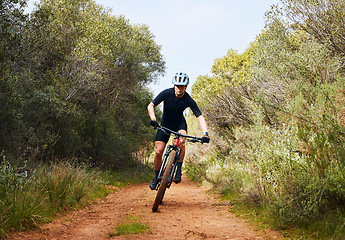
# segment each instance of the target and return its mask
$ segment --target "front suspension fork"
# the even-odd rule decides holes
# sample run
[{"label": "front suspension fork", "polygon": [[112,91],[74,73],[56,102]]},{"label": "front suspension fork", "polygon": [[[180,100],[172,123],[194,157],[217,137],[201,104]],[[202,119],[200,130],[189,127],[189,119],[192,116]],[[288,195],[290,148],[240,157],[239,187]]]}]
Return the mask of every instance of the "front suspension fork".
[{"label": "front suspension fork", "polygon": [[178,148],[177,152],[175,156],[175,158],[173,164],[172,170],[168,179],[168,188],[169,188],[174,178],[174,175],[176,171],[177,165],[177,163],[179,159],[181,151],[182,150]]},{"label": "front suspension fork", "polygon": [[176,167],[177,169],[177,164],[181,151],[181,149],[173,145],[168,145],[167,149],[164,155],[162,163],[158,176],[159,184],[162,179],[162,175],[163,175],[166,163],[167,163],[168,157],[173,150],[177,150],[173,164],[173,167],[170,175],[168,179],[168,185],[167,187],[169,188],[172,182],[175,173]]}]

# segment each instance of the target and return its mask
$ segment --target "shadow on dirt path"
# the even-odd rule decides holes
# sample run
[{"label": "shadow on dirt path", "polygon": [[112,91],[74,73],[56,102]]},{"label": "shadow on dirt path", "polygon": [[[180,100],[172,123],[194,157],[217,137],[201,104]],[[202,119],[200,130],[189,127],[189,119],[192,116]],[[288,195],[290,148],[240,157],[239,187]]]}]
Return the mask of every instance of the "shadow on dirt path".
[{"label": "shadow on dirt path", "polygon": [[[44,225],[39,229],[24,233],[16,233],[7,239],[60,239],[132,239],[248,239],[284,239],[279,233],[271,230],[259,231],[254,231],[253,226],[240,219],[236,218],[235,215],[229,212],[229,205],[225,204],[213,196],[206,193],[206,187],[199,187],[194,183],[184,177],[180,184],[173,184],[171,188],[166,192],[163,204],[159,207],[158,212],[153,213],[151,209],[155,197],[156,191],[151,191],[148,187],[148,183],[133,185],[111,194],[105,199],[82,210],[71,212],[60,218],[55,220],[51,223]],[[114,232],[114,228],[128,216],[137,216],[145,224],[149,225],[150,231],[144,234],[128,235],[109,237],[109,233]]]}]

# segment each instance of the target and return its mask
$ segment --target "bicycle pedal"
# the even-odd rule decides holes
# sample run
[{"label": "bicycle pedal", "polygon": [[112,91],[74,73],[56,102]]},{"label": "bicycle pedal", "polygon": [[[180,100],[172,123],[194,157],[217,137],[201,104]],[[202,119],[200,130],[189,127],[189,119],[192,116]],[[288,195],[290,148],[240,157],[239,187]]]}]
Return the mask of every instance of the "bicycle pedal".
[{"label": "bicycle pedal", "polygon": [[160,182],[158,182],[157,186],[156,184],[156,189],[155,189],[157,192],[160,186]]}]

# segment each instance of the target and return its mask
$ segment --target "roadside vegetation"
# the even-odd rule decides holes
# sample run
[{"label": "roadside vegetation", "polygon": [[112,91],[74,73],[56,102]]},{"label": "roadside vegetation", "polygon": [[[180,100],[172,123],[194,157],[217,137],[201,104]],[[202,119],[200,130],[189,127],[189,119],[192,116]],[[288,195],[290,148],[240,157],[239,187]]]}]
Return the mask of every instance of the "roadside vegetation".
[{"label": "roadside vegetation", "polygon": [[0,239],[5,238],[9,231],[22,231],[37,227],[41,224],[51,221],[56,214],[84,207],[114,191],[131,183],[147,182],[151,177],[152,168],[133,162],[130,168],[124,169],[120,171],[102,171],[98,169],[79,165],[81,164],[74,165],[67,162],[56,163],[34,166],[26,164],[21,167],[12,164],[6,160],[5,156],[2,156],[2,163],[0,167],[0,213]]},{"label": "roadside vegetation", "polygon": [[[112,191],[106,185],[123,187],[128,183],[149,181],[152,171],[148,165],[148,160],[153,148],[154,131],[149,127],[146,107],[154,96],[146,86],[164,74],[165,64],[154,36],[146,25],[133,25],[124,17],[114,17],[110,11],[90,0],[42,0],[30,14],[24,14],[26,0],[4,0],[0,5],[0,239],[11,229],[20,230],[32,228],[49,221],[59,212],[84,206]],[[192,87],[192,95],[202,109],[210,128],[211,144],[188,148],[186,169],[189,177],[197,181],[210,183],[234,205],[233,209],[279,230],[287,230],[292,238],[343,239],[345,235],[345,97],[344,57],[345,49],[345,3],[341,0],[281,0],[280,4],[266,13],[266,26],[242,54],[232,49],[214,62],[210,75],[200,76]],[[135,221],[123,224],[125,229],[137,225]],[[197,127],[190,124],[190,132]]]},{"label": "roadside vegetation", "polygon": [[120,224],[116,226],[114,231],[108,234],[109,237],[124,235],[137,234],[145,233],[146,232],[150,231],[150,230],[149,226],[143,223],[142,222],[141,218],[136,216],[127,216]]},{"label": "roadside vegetation", "polygon": [[0,2],[0,213],[0,238],[5,237],[9,230],[19,231],[35,227],[52,219],[57,213],[85,206],[99,197],[104,197],[110,191],[107,185],[122,187],[134,182],[149,181],[147,161],[152,149],[152,141],[154,133],[147,123],[146,107],[152,98],[152,94],[146,86],[164,73],[165,63],[160,52],[161,47],[155,43],[155,37],[146,25],[133,25],[124,17],[114,17],[110,11],[90,0],[75,1],[67,0],[48,1],[42,0],[31,13],[24,13],[26,0],[5,0]]},{"label": "roadside vegetation", "polygon": [[253,213],[279,230],[293,229],[301,232],[293,238],[310,238],[343,239],[345,235],[345,197],[344,193],[345,185],[345,128],[344,113],[345,87],[344,68],[345,6],[343,1],[337,0],[319,1],[283,0],[278,7],[274,7],[266,15],[266,27],[242,54],[230,49],[226,56],[215,60],[211,75],[201,76],[193,86],[193,96],[201,103],[203,112],[212,128],[212,144],[206,147],[202,154],[192,153],[189,159],[188,174],[194,179],[211,183],[238,207]]},{"label": "roadside vegetation", "polygon": [[146,86],[164,73],[165,63],[160,52],[161,47],[155,43],[154,36],[146,25],[133,25],[123,17],[114,17],[109,10],[89,0],[76,1],[64,0],[52,1],[42,0],[30,14],[24,14],[26,0],[7,0],[0,3],[1,32],[0,47],[0,99],[1,103],[0,114],[0,146],[9,161],[24,161],[49,162],[56,160],[72,159],[77,162],[105,168],[117,168],[125,165],[127,160],[136,157],[144,163],[147,155],[146,148],[151,149],[154,132],[147,123],[148,119],[146,107],[154,96]]}]

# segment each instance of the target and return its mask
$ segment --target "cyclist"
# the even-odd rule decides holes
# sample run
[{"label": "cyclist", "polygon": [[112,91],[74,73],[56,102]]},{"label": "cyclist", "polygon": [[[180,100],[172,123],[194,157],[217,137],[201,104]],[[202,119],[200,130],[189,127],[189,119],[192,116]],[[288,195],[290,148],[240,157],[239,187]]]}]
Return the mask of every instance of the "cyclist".
[{"label": "cyclist", "polygon": [[[179,72],[174,75],[172,82],[175,86],[162,91],[147,107],[149,116],[151,118],[150,125],[155,127],[159,126],[155,116],[154,108],[162,102],[164,102],[163,111],[163,115],[161,121],[161,125],[179,133],[186,135],[187,133],[187,126],[186,121],[183,115],[184,110],[189,107],[192,111],[198,120],[202,130],[204,133],[203,142],[209,142],[209,136],[206,122],[196,103],[186,91],[186,89],[189,83],[189,78],[184,72]],[[153,180],[149,186],[151,190],[155,190],[158,182],[157,178],[162,161],[162,156],[166,145],[170,136],[158,129],[155,141],[155,146],[154,169],[155,174]],[[178,183],[181,182],[181,170],[185,153],[185,139],[181,139],[180,142],[179,148],[181,148],[181,152],[176,171],[174,182]]]}]

